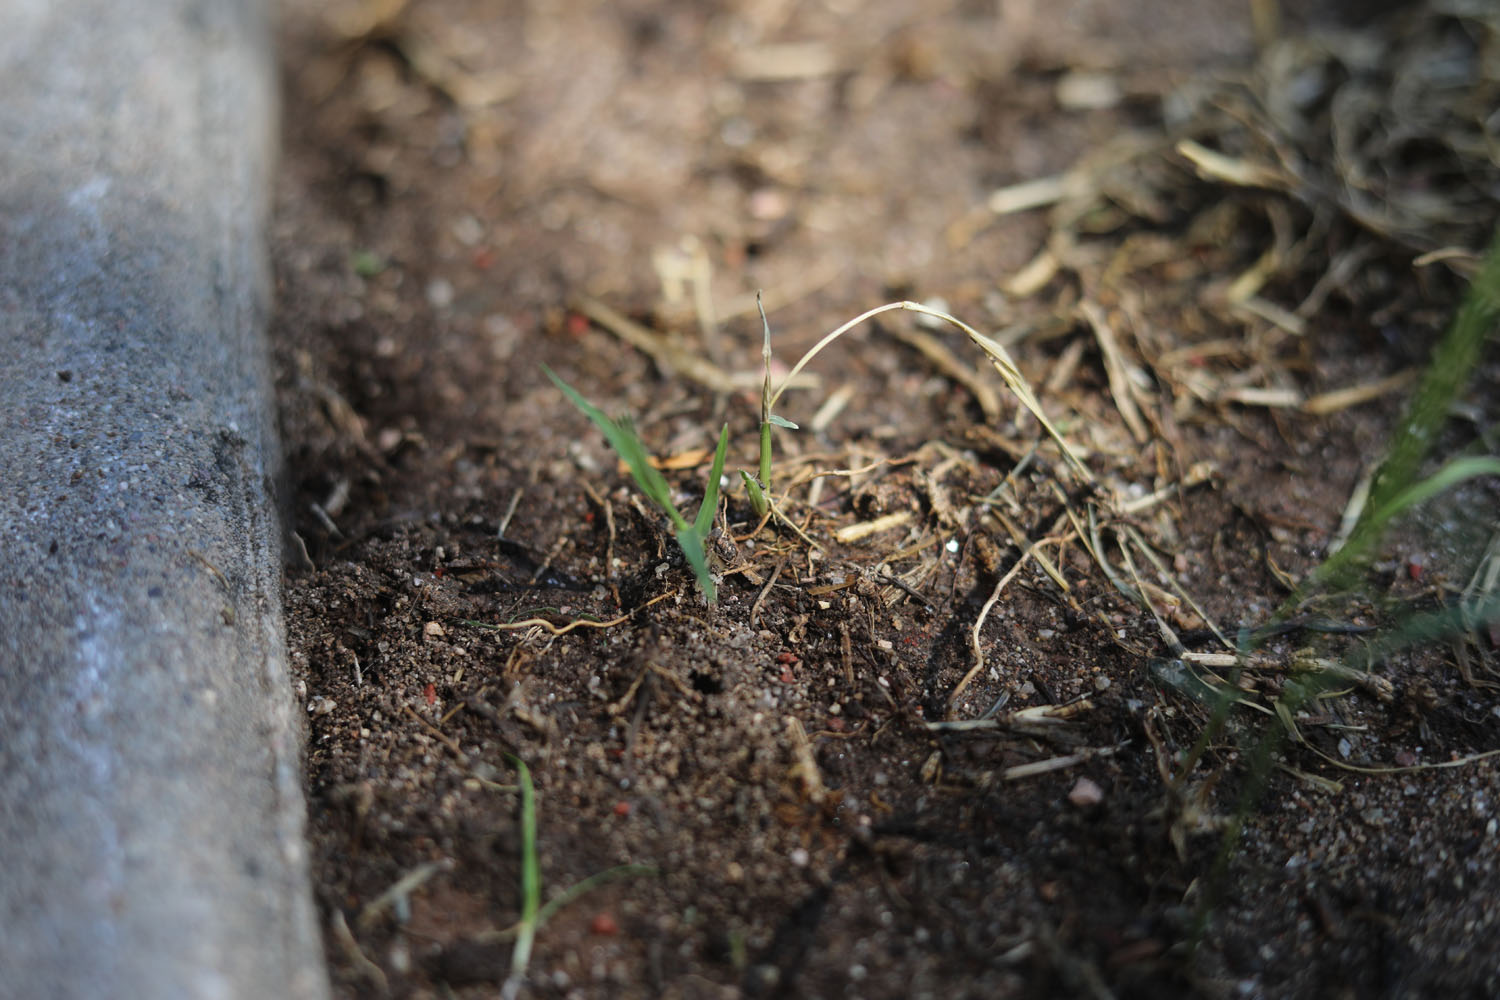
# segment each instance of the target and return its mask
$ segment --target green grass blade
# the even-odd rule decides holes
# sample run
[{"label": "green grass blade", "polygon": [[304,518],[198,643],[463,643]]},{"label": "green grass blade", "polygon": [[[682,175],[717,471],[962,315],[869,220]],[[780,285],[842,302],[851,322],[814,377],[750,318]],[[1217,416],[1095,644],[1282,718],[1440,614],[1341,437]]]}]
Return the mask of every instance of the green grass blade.
[{"label": "green grass blade", "polygon": [[753,510],[757,518],[763,518],[767,515],[768,503],[764,492],[758,482],[745,471],[739,471]]},{"label": "green grass blade", "polygon": [[671,500],[670,486],[651,460],[651,456],[635,431],[632,421],[627,416],[615,421],[619,440],[612,438],[611,442],[617,452],[626,463],[639,487],[657,507],[669,516],[675,527],[679,528],[687,523]]},{"label": "green grass blade", "polygon": [[540,872],[537,851],[537,824],[534,786],[527,765],[519,758],[514,758],[521,792],[522,871],[523,921],[535,922],[540,904]]},{"label": "green grass blade", "polygon": [[626,864],[616,866],[588,877],[577,883],[549,901],[539,912],[537,920],[539,925],[544,924],[552,915],[593,889],[610,882],[629,877],[659,874],[659,869],[651,865],[639,864]]},{"label": "green grass blade", "polygon": [[1420,504],[1464,480],[1482,476],[1500,476],[1500,459],[1492,457],[1475,457],[1471,456],[1453,460],[1431,476],[1412,485],[1391,500],[1371,517],[1372,524],[1379,526],[1407,509]]},{"label": "green grass blade", "polygon": [[669,485],[659,471],[651,463],[649,455],[628,419],[616,421],[592,404],[544,363],[541,368],[565,396],[600,429],[613,449],[626,464],[634,480],[645,495],[672,520],[674,527],[679,530],[688,523],[672,503]]},{"label": "green grass blade", "polygon": [[676,539],[687,560],[708,603],[712,605],[716,602],[716,587],[708,565],[705,551],[702,540],[692,526],[686,526],[676,533]]},{"label": "green grass blade", "polygon": [[773,444],[772,425],[768,420],[761,423],[760,432],[760,441],[759,462],[760,484],[769,491],[771,481]]},{"label": "green grass blade", "polygon": [[513,994],[524,979],[535,938],[540,907],[541,883],[537,847],[537,827],[534,789],[528,767],[518,756],[507,755],[516,767],[521,799],[521,863],[522,912],[512,958],[512,968],[506,987]]},{"label": "green grass blade", "polygon": [[1495,238],[1451,326],[1433,350],[1432,359],[1412,397],[1405,420],[1398,431],[1372,487],[1371,507],[1378,510],[1407,488],[1436,438],[1439,427],[1446,421],[1449,409],[1477,368],[1484,342],[1500,321],[1500,229],[1496,230]]},{"label": "green grass blade", "polygon": [[727,422],[722,428],[712,464],[705,492],[705,496],[694,524],[694,530],[700,539],[706,539],[712,528],[712,523],[717,511],[721,480],[726,456],[729,437]]},{"label": "green grass blade", "polygon": [[[1484,343],[1500,322],[1500,229],[1452,322],[1435,349],[1372,484],[1367,507],[1345,544],[1311,574],[1309,585],[1340,589],[1349,585],[1376,546],[1384,524],[1395,513],[1417,501],[1409,498],[1426,487],[1414,480],[1448,416],[1449,410],[1477,368]],[[1306,596],[1300,592],[1287,606]]]}]

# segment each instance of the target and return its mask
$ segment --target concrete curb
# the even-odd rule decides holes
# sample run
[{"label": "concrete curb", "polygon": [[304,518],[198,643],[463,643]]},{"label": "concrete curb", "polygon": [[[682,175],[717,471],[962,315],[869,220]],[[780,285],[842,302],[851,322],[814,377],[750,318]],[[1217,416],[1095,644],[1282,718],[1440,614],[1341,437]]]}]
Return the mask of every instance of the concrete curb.
[{"label": "concrete curb", "polygon": [[277,453],[264,338],[269,288],[264,236],[275,141],[275,81],[265,6],[260,0],[9,0],[0,41],[0,361],[0,543],[0,997],[325,997],[328,989],[308,883],[299,764],[300,732],[289,694],[280,589],[279,526],[274,502]]}]

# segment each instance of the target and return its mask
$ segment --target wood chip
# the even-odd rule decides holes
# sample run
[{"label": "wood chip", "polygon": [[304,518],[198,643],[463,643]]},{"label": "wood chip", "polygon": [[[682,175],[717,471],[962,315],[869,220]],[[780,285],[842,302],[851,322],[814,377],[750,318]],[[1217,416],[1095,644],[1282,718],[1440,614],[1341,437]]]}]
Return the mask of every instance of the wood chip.
[{"label": "wood chip", "polygon": [[1236,158],[1211,150],[1192,140],[1184,139],[1177,144],[1176,151],[1192,163],[1201,177],[1243,187],[1286,189],[1290,187],[1289,178],[1278,169]]},{"label": "wood chip", "polygon": [[1093,330],[1100,347],[1112,396],[1123,419],[1137,443],[1143,443],[1149,439],[1150,434],[1136,401],[1138,390],[1129,364],[1126,360],[1115,335],[1102,309],[1093,302],[1085,301],[1079,304],[1079,311]]},{"label": "wood chip", "polygon": [[900,510],[875,519],[846,526],[837,530],[834,534],[837,541],[843,544],[855,542],[876,534],[890,530],[903,525],[911,520],[913,513],[909,510]]},{"label": "wood chip", "polygon": [[768,44],[738,51],[733,59],[732,74],[740,80],[763,82],[781,82],[822,77],[836,73],[839,68],[836,52],[823,42]]}]

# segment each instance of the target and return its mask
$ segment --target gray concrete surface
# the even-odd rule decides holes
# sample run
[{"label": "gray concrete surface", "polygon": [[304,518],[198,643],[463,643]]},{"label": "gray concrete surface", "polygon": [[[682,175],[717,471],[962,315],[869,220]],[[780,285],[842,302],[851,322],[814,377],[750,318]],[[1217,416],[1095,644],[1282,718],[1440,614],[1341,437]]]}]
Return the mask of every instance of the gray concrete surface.
[{"label": "gray concrete surface", "polygon": [[275,141],[275,79],[264,3],[251,0],[0,0],[0,549],[0,998],[317,998],[328,993],[304,849],[298,726],[288,687],[280,593],[279,531],[273,502],[277,455],[263,335],[268,312],[268,273],[263,235]]}]

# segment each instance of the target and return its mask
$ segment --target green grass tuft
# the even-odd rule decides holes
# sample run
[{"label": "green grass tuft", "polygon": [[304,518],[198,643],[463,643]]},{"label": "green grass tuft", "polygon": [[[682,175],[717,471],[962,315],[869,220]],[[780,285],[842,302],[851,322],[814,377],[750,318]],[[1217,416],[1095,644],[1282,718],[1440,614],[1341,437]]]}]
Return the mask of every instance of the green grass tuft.
[{"label": "green grass tuft", "polygon": [[587,400],[546,365],[542,365],[544,372],[572,403],[600,429],[613,449],[625,463],[641,492],[670,519],[678,544],[695,576],[701,591],[709,604],[717,603],[716,586],[707,560],[705,542],[712,528],[718,504],[720,485],[728,444],[728,424],[722,427],[705,491],[704,501],[694,521],[690,524],[672,501],[670,487],[663,475],[651,462],[650,456],[628,417],[612,418]]}]

